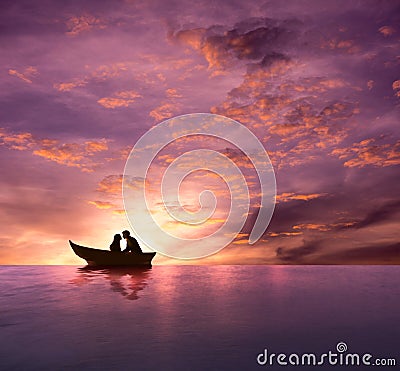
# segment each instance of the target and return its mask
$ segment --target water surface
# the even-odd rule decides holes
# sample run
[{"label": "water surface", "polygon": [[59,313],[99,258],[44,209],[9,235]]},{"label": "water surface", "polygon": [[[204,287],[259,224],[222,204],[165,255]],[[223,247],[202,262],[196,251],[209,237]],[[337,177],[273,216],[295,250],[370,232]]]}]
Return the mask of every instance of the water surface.
[{"label": "water surface", "polygon": [[0,369],[8,370],[131,369],[143,370],[158,369],[229,370],[276,369],[287,370],[288,366],[264,367],[257,365],[256,356],[266,348],[277,353],[310,352],[321,353],[334,350],[338,342],[344,341],[352,352],[368,353],[383,357],[395,357],[400,362],[398,346],[400,342],[400,291],[398,283],[400,267],[396,266],[155,266],[150,269],[91,270],[72,266],[1,266],[0,271]]}]

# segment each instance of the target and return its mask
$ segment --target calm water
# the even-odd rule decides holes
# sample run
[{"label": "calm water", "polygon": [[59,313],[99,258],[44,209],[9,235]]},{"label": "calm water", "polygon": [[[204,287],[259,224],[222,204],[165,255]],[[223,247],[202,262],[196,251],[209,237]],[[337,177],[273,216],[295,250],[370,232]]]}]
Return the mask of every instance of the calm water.
[{"label": "calm water", "polygon": [[[394,358],[400,363],[399,345],[400,341],[400,267],[396,266],[156,266],[148,270],[91,270],[70,266],[1,266],[0,274],[0,370],[27,370],[100,369],[104,370],[149,369],[169,370],[192,369],[197,370],[314,369],[318,367],[258,366],[256,356],[266,348],[275,353],[313,352],[318,354],[335,350],[337,342],[344,341],[351,352],[371,353],[375,356]],[[343,366],[337,369],[363,369]],[[393,366],[373,369],[395,369]]]}]

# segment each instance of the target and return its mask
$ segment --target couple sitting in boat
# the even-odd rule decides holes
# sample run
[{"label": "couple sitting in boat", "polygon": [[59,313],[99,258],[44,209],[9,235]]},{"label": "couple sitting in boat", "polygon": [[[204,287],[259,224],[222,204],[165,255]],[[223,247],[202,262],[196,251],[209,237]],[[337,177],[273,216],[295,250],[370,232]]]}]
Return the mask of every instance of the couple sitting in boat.
[{"label": "couple sitting in boat", "polygon": [[[134,237],[130,236],[130,232],[126,230],[122,232],[123,239],[124,238],[127,242],[126,248],[122,251],[123,252],[130,252],[138,254],[142,254],[142,251],[137,241]],[[119,233],[113,236],[115,237],[114,238],[112,243],[110,246],[110,250],[112,251],[121,252],[121,247],[120,246],[120,242],[122,239]]]}]

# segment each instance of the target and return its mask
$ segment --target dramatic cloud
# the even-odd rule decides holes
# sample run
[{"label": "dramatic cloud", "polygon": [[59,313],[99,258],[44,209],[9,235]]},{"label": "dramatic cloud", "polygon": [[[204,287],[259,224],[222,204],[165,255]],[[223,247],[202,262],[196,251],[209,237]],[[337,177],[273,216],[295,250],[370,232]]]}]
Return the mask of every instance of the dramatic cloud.
[{"label": "dramatic cloud", "polygon": [[276,51],[293,42],[297,35],[292,30],[298,27],[298,22],[280,22],[266,18],[260,18],[249,21],[243,21],[237,24],[232,28],[220,26],[214,26],[207,28],[184,29],[175,31],[171,30],[169,35],[171,40],[175,40],[201,53],[207,61],[210,69],[221,70],[231,67],[237,60],[252,61],[259,61],[263,65],[270,63],[270,60],[279,56],[283,59],[287,58]]},{"label": "dramatic cloud", "polygon": [[[369,0],[362,3],[352,0],[321,3],[317,1],[220,1],[217,6],[208,0],[195,2],[129,1],[113,3],[102,1],[34,3],[19,0],[3,5],[0,14],[2,50],[0,61],[2,65],[0,100],[1,223],[0,262],[10,264],[33,263],[81,263],[70,251],[67,242],[71,238],[83,244],[107,248],[114,234],[130,227],[125,217],[121,186],[125,162],[133,146],[141,136],[158,123],[173,116],[195,112],[212,112],[232,118],[247,126],[263,144],[273,164],[277,183],[277,203],[269,228],[256,245],[248,246],[248,237],[260,208],[260,185],[251,162],[235,145],[207,137],[186,137],[159,152],[150,171],[151,179],[131,178],[128,186],[139,192],[146,184],[151,200],[151,210],[170,231],[177,230],[177,223],[168,219],[160,198],[160,181],[163,171],[179,156],[191,149],[210,148],[226,156],[241,169],[249,186],[251,207],[245,225],[232,244],[216,255],[193,263],[252,264],[399,263],[398,224],[400,146],[399,115],[400,80],[399,3]],[[191,211],[198,209],[198,194],[208,186],[220,203],[220,208],[207,224],[208,232],[223,224],[228,205],[227,191],[213,175],[198,171],[182,182],[184,206]],[[202,158],[180,164],[182,171],[201,164]],[[157,255],[155,263],[172,262]]]}]

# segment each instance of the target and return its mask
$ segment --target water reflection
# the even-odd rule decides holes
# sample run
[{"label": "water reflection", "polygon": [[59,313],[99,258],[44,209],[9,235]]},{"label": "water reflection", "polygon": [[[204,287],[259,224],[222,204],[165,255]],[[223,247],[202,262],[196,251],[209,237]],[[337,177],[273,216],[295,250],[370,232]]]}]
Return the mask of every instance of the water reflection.
[{"label": "water reflection", "polygon": [[85,266],[87,267],[78,268],[76,277],[69,282],[78,286],[79,286],[89,283],[101,277],[109,281],[111,290],[120,294],[128,300],[135,300],[139,299],[139,293],[146,287],[151,276],[151,267],[118,267],[106,268]]}]

